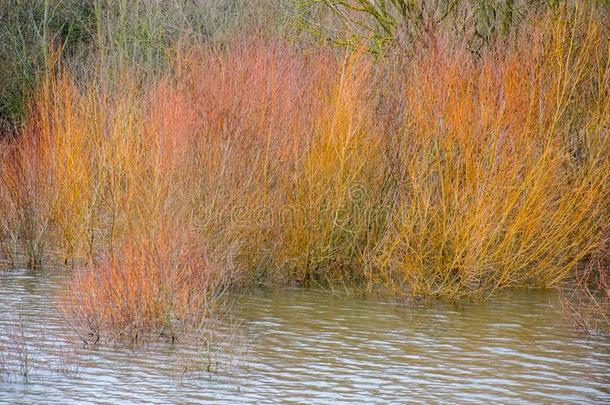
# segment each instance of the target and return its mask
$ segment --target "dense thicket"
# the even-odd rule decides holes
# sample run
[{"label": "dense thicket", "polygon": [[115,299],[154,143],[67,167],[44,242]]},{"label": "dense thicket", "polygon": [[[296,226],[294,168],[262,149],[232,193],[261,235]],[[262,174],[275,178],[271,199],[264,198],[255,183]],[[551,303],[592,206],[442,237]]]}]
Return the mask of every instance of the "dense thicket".
[{"label": "dense thicket", "polygon": [[64,311],[97,334],[107,330],[167,330],[169,324],[199,322],[225,289],[254,285],[321,285],[452,299],[489,294],[504,287],[576,287],[591,294],[603,318],[608,300],[608,245],[610,217],[610,71],[607,9],[602,3],[512,2],[382,2],[368,1],[279,3],[121,1],[61,2],[10,2],[12,7],[2,7],[2,52],[8,63],[1,67],[3,119],[12,127],[0,147],[0,254],[12,266],[68,265],[76,268],[64,298]]}]

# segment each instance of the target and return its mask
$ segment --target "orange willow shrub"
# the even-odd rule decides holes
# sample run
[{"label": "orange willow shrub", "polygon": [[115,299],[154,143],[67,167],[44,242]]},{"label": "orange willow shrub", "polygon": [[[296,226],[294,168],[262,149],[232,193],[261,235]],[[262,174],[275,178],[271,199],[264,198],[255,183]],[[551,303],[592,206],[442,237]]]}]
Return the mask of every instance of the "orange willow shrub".
[{"label": "orange willow shrub", "polygon": [[208,235],[214,246],[231,246],[234,251],[230,262],[240,268],[247,282],[266,283],[274,271],[285,231],[284,218],[287,206],[287,191],[294,181],[295,169],[311,141],[316,114],[322,103],[318,95],[326,90],[334,79],[337,62],[333,56],[323,50],[306,56],[291,46],[263,43],[257,40],[249,40],[226,53],[192,50],[183,62],[183,74],[178,79],[178,91],[188,97],[190,106],[198,115],[197,141],[199,146],[194,169],[200,180],[196,187],[199,191],[196,218],[201,233]]},{"label": "orange willow shrub", "polygon": [[[166,302],[159,304],[155,294],[140,294],[144,286],[156,291],[169,281],[148,274],[152,251],[166,249],[165,258],[178,246],[158,246],[158,239],[167,237],[165,224],[171,223],[176,234],[186,234],[206,252],[206,262],[191,268],[193,273],[208,267],[221,268],[227,284],[263,277],[278,239],[277,224],[265,221],[264,208],[274,209],[282,205],[282,191],[291,179],[291,169],[308,140],[316,98],[310,96],[330,75],[333,58],[323,53],[302,58],[294,49],[279,45],[264,45],[255,41],[250,46],[240,45],[221,54],[206,50],[189,50],[178,63],[176,76],[169,74],[158,82],[140,86],[129,72],[117,72],[117,84],[99,79],[79,87],[65,74],[59,74],[40,88],[35,108],[18,141],[19,148],[31,155],[24,163],[40,162],[37,166],[16,168],[14,178],[45,179],[45,192],[34,197],[50,208],[47,215],[51,230],[42,239],[50,245],[50,256],[86,269],[85,274],[78,270],[69,286],[69,305],[76,309],[68,315],[85,321],[98,334],[106,328],[116,332],[128,327],[131,334],[158,329],[159,306],[175,305],[183,294],[215,295],[196,283],[182,283],[175,288],[195,290],[177,292]],[[119,279],[128,279],[119,290],[108,290]],[[159,267],[169,266],[169,259],[155,258]],[[10,190],[21,190],[21,185],[17,179]],[[30,139],[37,140],[34,147],[28,143]],[[100,296],[99,307],[92,304]]]},{"label": "orange willow shrub", "polygon": [[218,301],[225,285],[222,279],[222,273],[212,268],[204,251],[199,247],[197,242],[184,235],[177,234],[168,228],[159,234],[130,240],[114,255],[93,266],[77,270],[67,286],[67,291],[61,303],[61,308],[76,330],[89,340],[126,338],[132,340],[142,339],[148,333],[155,333],[175,339],[183,332],[191,333],[202,329]]},{"label": "orange willow shrub", "polygon": [[[106,88],[79,90],[64,74],[45,82],[35,100],[35,104],[19,138],[9,148],[14,154],[5,158],[2,179],[6,186],[3,196],[8,203],[4,208],[8,214],[33,211],[30,207],[36,204],[36,212],[44,212],[43,219],[36,219],[42,215],[17,215],[20,223],[13,227],[18,230],[31,228],[26,221],[19,218],[30,216],[45,225],[44,230],[36,233],[46,248],[49,258],[68,264],[69,259],[91,260],[102,245],[112,246],[118,202],[131,192],[135,182],[124,182],[130,185],[118,190],[117,177],[127,178],[129,165],[133,164],[136,132],[125,131],[138,117],[134,110],[137,104],[134,97],[116,97],[112,101]],[[101,240],[102,233],[110,233],[106,240]],[[21,239],[31,240],[29,236]],[[111,222],[112,226],[103,227]]]},{"label": "orange willow shrub", "polygon": [[591,255],[601,249],[609,231],[610,172],[608,126],[610,115],[608,45],[600,26],[582,14],[574,17],[563,16],[553,23],[545,19],[537,31],[524,37],[513,49],[491,51],[474,62],[464,50],[443,43],[438,49],[421,51],[408,66],[405,99],[406,126],[400,142],[401,199],[394,221],[394,232],[389,236],[379,266],[392,273],[398,285],[407,285],[415,294],[438,295],[455,298],[478,291],[489,293],[495,289],[508,286],[547,287],[557,285]]},{"label": "orange willow shrub", "polygon": [[54,190],[48,186],[52,183],[50,179],[44,172],[45,159],[40,152],[41,144],[38,134],[38,128],[34,128],[31,137],[16,140],[12,139],[0,142],[1,155],[0,166],[0,230],[0,262],[6,261],[12,266],[25,266],[29,268],[35,268],[40,267],[48,256],[48,239],[52,225],[51,218],[51,212],[56,201]]},{"label": "orange willow shrub", "polygon": [[280,248],[276,254],[276,264],[280,278],[306,283],[343,284],[373,280],[376,276],[370,273],[368,264],[383,233],[392,205],[387,201],[390,178],[385,176],[386,163],[383,146],[385,139],[382,124],[376,121],[371,65],[364,60],[361,55],[356,54],[348,58],[336,73],[336,78],[328,89],[316,95],[321,102],[314,114],[315,119],[312,128],[312,139],[297,160],[294,180],[288,190],[285,211],[287,215],[281,218],[285,231]]}]

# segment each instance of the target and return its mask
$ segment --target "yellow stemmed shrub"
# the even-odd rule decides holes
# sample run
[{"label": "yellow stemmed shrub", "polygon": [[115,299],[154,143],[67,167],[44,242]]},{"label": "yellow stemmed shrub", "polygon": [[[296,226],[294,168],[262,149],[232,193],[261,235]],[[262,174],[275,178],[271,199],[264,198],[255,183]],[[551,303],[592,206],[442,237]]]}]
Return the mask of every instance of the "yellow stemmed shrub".
[{"label": "yellow stemmed shrub", "polygon": [[547,287],[556,285],[578,267],[579,263],[601,248],[608,235],[610,173],[608,129],[608,48],[598,26],[581,15],[573,18],[561,17],[550,28],[526,35],[511,49],[488,52],[475,62],[462,50],[451,49],[446,45],[436,50],[419,53],[409,66],[405,98],[407,123],[401,138],[401,202],[396,212],[394,231],[387,239],[380,266],[398,277],[398,284],[408,286],[414,294],[446,296],[456,298],[478,291],[489,293],[495,289],[508,286]]},{"label": "yellow stemmed shrub", "polygon": [[351,284],[365,280],[371,255],[381,236],[389,210],[387,205],[384,173],[386,165],[383,148],[383,134],[375,123],[375,109],[372,90],[369,85],[371,68],[356,56],[345,61],[330,88],[317,95],[322,101],[315,115],[311,139],[298,158],[294,178],[288,190],[286,216],[282,224],[285,228],[281,249],[276,253],[279,270],[284,277],[298,282],[341,283]]}]

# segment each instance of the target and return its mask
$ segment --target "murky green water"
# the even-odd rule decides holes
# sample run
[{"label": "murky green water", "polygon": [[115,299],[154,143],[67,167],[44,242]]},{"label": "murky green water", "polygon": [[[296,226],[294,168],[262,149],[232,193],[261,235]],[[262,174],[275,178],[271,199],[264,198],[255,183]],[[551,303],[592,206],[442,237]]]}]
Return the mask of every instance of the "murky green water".
[{"label": "murky green water", "polygon": [[15,331],[16,311],[21,312],[31,346],[34,365],[27,381],[18,375],[3,375],[0,379],[0,403],[187,403],[211,401],[215,403],[285,403],[400,403],[411,402],[494,403],[498,402],[571,403],[610,403],[610,339],[606,337],[587,337],[577,334],[561,315],[557,296],[551,292],[510,292],[484,305],[401,306],[397,304],[343,297],[333,297],[321,292],[298,290],[253,293],[236,306],[234,315],[241,325],[237,340],[229,345],[236,351],[245,353],[221,360],[219,371],[210,373],[206,371],[207,352],[199,346],[157,343],[137,348],[123,346],[99,346],[76,349],[64,339],[65,327],[54,307],[54,295],[61,282],[61,276],[21,271],[0,275],[0,337]]}]

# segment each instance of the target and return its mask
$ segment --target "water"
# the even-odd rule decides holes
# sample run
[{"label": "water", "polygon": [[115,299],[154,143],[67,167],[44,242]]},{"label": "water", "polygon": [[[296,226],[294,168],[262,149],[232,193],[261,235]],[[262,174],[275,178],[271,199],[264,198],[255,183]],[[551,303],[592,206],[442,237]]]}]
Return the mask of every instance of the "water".
[{"label": "water", "polygon": [[200,346],[177,345],[161,342],[135,348],[122,345],[76,348],[64,338],[67,331],[55,308],[55,297],[63,276],[21,271],[0,275],[0,337],[15,331],[16,311],[21,312],[31,346],[40,348],[29,378],[13,375],[0,377],[0,403],[187,403],[211,401],[215,403],[251,402],[256,403],[319,403],[494,402],[610,403],[610,339],[606,337],[588,337],[578,334],[561,315],[557,295],[552,292],[509,292],[486,304],[452,305],[407,305],[346,297],[334,297],[322,292],[298,290],[253,293],[241,300],[233,311],[240,324],[238,338],[230,345],[237,351],[248,349],[242,354],[220,359],[220,368],[210,373],[206,368],[208,352]]}]

